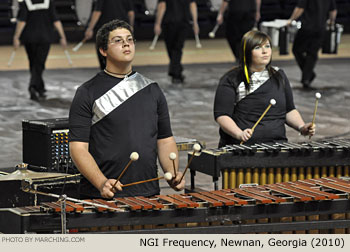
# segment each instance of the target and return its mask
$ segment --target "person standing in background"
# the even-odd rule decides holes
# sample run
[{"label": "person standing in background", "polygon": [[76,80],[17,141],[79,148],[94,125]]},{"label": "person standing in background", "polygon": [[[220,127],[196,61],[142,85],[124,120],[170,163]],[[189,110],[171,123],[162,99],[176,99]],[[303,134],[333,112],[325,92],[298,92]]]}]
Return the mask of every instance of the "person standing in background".
[{"label": "person standing in background", "polygon": [[[94,0],[94,9],[91,16],[88,26],[85,32],[85,36],[84,40],[88,40],[92,38],[98,29],[104,24],[115,19],[122,20],[130,24],[133,29],[134,24],[135,14],[133,8],[133,0]],[[106,64],[105,59],[100,53],[98,48],[96,46],[96,50],[101,70],[105,69]]]},{"label": "person standing in background", "polygon": [[292,14],[287,23],[289,25],[295,20],[300,17],[302,24],[295,37],[292,50],[299,67],[302,72],[301,82],[304,88],[310,88],[311,82],[315,79],[316,75],[314,69],[318,59],[318,52],[322,45],[324,33],[325,33],[327,19],[329,15],[329,24],[334,25],[337,13],[335,0],[321,0],[317,1],[309,0],[299,0]]},{"label": "person standing in background", "polygon": [[183,67],[181,63],[182,52],[190,23],[190,19],[192,16],[194,35],[199,35],[199,28],[197,19],[198,18],[196,1],[192,0],[159,0],[157,7],[156,22],[155,20],[154,31],[155,35],[159,35],[163,32],[168,55],[170,60],[168,71],[168,75],[171,76],[173,84],[180,84],[184,82],[185,77],[182,73],[183,71]]},{"label": "person standing in background", "polygon": [[30,74],[31,74],[29,86],[30,99],[37,101],[46,98],[46,91],[44,82],[42,76],[43,72],[45,69],[45,64],[49,51],[50,47],[55,35],[54,26],[59,33],[61,45],[66,49],[67,43],[66,38],[61,21],[58,19],[55,8],[54,1],[50,0],[19,0],[19,10],[15,32],[13,38],[14,51],[23,43],[29,60],[30,68]]},{"label": "person standing in background", "polygon": [[240,55],[239,55],[241,40],[244,34],[255,27],[260,19],[260,12],[261,0],[243,0],[245,1],[237,0],[223,0],[217,17],[217,24],[221,25],[224,20],[224,13],[228,8],[226,19],[226,37],[237,62],[238,62]]}]

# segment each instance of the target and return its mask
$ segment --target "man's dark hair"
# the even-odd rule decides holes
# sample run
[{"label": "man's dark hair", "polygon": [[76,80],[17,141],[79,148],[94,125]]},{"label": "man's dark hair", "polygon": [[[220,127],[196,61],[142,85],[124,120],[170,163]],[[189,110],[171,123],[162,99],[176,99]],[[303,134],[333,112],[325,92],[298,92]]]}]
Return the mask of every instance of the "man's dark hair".
[{"label": "man's dark hair", "polygon": [[103,50],[107,50],[108,46],[109,35],[111,31],[112,31],[119,28],[123,28],[129,30],[132,36],[134,37],[132,30],[132,27],[126,22],[122,20],[115,19],[105,24],[97,31],[96,40],[96,44],[97,48],[102,48]]}]

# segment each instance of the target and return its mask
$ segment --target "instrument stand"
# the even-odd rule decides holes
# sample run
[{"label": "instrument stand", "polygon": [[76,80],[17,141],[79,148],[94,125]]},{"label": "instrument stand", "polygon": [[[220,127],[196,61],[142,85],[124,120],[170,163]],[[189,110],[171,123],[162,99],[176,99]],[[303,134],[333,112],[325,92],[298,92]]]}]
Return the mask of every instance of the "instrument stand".
[{"label": "instrument stand", "polygon": [[67,195],[64,194],[59,197],[59,200],[61,204],[61,220],[62,234],[67,234],[67,230],[66,225],[67,221],[66,220],[66,205]]}]

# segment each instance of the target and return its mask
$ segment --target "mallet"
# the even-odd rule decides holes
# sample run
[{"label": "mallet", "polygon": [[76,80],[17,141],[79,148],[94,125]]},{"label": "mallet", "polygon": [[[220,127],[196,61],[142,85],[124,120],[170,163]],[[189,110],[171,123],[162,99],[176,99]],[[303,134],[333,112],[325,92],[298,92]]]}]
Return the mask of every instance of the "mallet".
[{"label": "mallet", "polygon": [[169,159],[172,160],[174,172],[175,178],[177,173],[176,171],[175,162],[177,156],[176,155],[174,152],[171,152],[169,155]]},{"label": "mallet", "polygon": [[217,23],[211,32],[209,32],[208,36],[211,38],[215,38],[216,34],[217,31],[220,25],[218,24]]},{"label": "mallet", "polygon": [[[312,126],[316,123],[315,122],[317,109],[318,105],[318,101],[321,97],[321,95],[318,91],[315,95],[316,101],[315,99],[315,104],[313,116],[311,127]],[[310,134],[309,139],[311,139],[311,135]]]},{"label": "mallet", "polygon": [[200,145],[198,144],[194,144],[193,147],[193,152],[191,157],[184,171],[179,183],[181,183],[182,180],[185,175],[185,174],[195,155],[195,153],[200,151],[201,149]]},{"label": "mallet", "polygon": [[[270,106],[274,106],[276,104],[276,100],[275,99],[271,99],[270,102],[270,103],[266,109],[255,124],[254,125],[252,128],[252,131],[253,133],[256,127],[266,114],[269,110],[272,107]],[[243,141],[242,140],[240,144],[242,144],[245,142]]]},{"label": "mallet", "polygon": [[154,50],[156,46],[159,36],[160,35],[155,35],[151,44],[149,48],[149,50]]},{"label": "mallet", "polygon": [[172,178],[172,174],[169,172],[168,172],[164,174],[164,176],[159,177],[146,180],[144,180],[140,181],[127,184],[123,185],[120,186],[122,187],[126,187],[139,184],[145,183],[158,180],[163,179],[168,180],[166,181],[170,181]]},{"label": "mallet", "polygon": [[114,188],[122,176],[131,164],[133,161],[137,161],[139,157],[139,154],[136,152],[132,152],[130,155],[130,159],[129,161],[117,179],[114,184],[113,187]]},{"label": "mallet", "polygon": [[83,45],[86,41],[85,37],[84,39],[75,46],[72,48],[73,53],[74,52],[77,52]]}]

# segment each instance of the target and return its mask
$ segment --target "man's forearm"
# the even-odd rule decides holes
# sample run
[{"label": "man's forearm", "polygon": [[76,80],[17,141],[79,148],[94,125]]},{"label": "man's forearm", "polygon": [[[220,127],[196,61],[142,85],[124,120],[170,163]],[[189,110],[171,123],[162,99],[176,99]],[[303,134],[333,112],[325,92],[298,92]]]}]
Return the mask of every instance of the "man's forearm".
[{"label": "man's forearm", "polygon": [[129,23],[131,27],[134,27],[135,14],[134,11],[129,11],[128,14]]},{"label": "man's forearm", "polygon": [[14,32],[14,37],[15,39],[19,39],[26,24],[26,22],[22,21],[18,21],[16,25],[15,34]]},{"label": "man's forearm", "polygon": [[190,9],[192,17],[193,22],[196,23],[198,22],[198,17],[197,6],[195,2],[192,2],[190,5]]},{"label": "man's forearm", "polygon": [[70,153],[73,161],[76,166],[82,175],[92,184],[93,184],[99,191],[107,179],[101,171],[98,166],[96,162],[92,156],[89,152],[88,149],[80,146],[75,142],[71,142],[73,143],[70,143]]},{"label": "man's forearm", "polygon": [[157,9],[157,13],[156,18],[155,25],[161,25],[163,18],[164,15],[166,10],[166,3],[164,2],[162,2],[158,4]]},{"label": "man's forearm", "polygon": [[260,12],[261,4],[261,0],[256,0],[256,11],[259,12]]},{"label": "man's forearm", "polygon": [[220,7],[219,12],[218,14],[221,15],[223,15],[227,8],[228,4],[228,2],[224,1],[223,1]]},{"label": "man's forearm", "polygon": [[337,10],[332,10],[334,11],[331,11],[329,15],[331,24],[334,24],[336,19],[337,14]]},{"label": "man's forearm", "polygon": [[54,24],[55,27],[58,32],[61,39],[66,39],[63,27],[61,21],[55,21]]},{"label": "man's forearm", "polygon": [[86,29],[93,30],[101,15],[102,14],[101,11],[93,11],[90,22],[89,23],[88,28]]},{"label": "man's forearm", "polygon": [[295,20],[297,19],[303,14],[304,10],[303,8],[296,7],[293,11],[293,12],[289,19],[291,20]]}]

